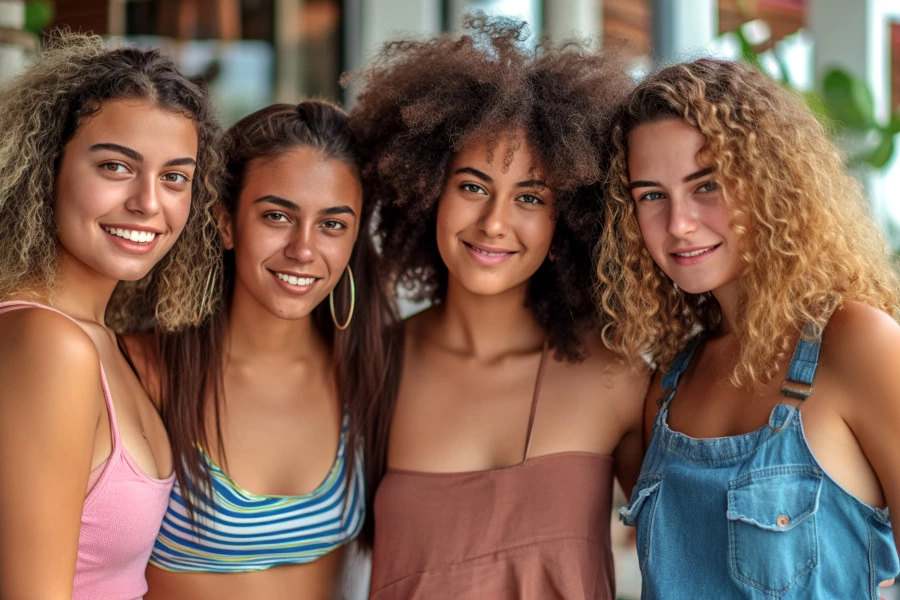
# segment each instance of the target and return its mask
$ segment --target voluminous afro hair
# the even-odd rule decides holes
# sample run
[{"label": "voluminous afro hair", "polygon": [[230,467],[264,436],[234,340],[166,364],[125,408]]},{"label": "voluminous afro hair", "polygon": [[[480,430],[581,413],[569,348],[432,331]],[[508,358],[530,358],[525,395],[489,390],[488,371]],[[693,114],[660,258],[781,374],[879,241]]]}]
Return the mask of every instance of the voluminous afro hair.
[{"label": "voluminous afro hair", "polygon": [[[447,272],[438,252],[435,236],[437,207],[452,156],[469,142],[487,140],[491,148],[512,131],[522,131],[545,172],[556,198],[553,261],[546,261],[530,280],[526,304],[549,335],[547,339],[558,355],[574,361],[584,357],[584,333],[597,326],[597,313],[591,292],[593,281],[592,245],[599,234],[601,211],[595,185],[605,174],[610,116],[633,86],[620,60],[611,55],[592,52],[576,42],[556,47],[545,40],[533,50],[524,43],[529,35],[526,23],[477,15],[466,18],[467,35],[445,35],[425,41],[408,39],[388,43],[368,68],[349,77],[362,85],[350,119],[364,152],[363,183],[380,205],[379,233],[387,272],[417,300],[441,303],[446,294]],[[512,155],[501,157],[506,168],[512,162]]]},{"label": "voluminous afro hair", "polygon": [[859,186],[844,168],[843,159],[801,98],[756,69],[728,61],[702,59],[660,70],[639,84],[618,116],[612,132],[613,155],[598,269],[598,297],[611,322],[604,327],[604,340],[609,347],[633,359],[647,353],[665,368],[698,330],[714,333],[721,325],[722,311],[712,294],[688,294],[678,288],[655,264],[642,240],[628,184],[628,134],[638,126],[672,118],[681,119],[698,130],[706,140],[699,157],[713,167],[732,214],[732,225],[740,240],[741,271],[736,322],[740,353],[730,379],[734,385],[750,388],[770,380],[787,357],[798,334],[809,323],[819,335],[832,312],[846,300],[860,301],[897,317],[898,283],[885,243],[870,216]]},{"label": "voluminous afro hair", "polygon": [[47,293],[52,297],[59,265],[53,208],[57,170],[65,147],[85,120],[98,112],[106,100],[131,98],[145,99],[194,121],[198,137],[197,169],[192,184],[192,205],[186,226],[172,250],[141,281],[120,283],[108,306],[107,321],[115,330],[138,329],[154,322],[167,331],[200,322],[212,311],[217,289],[215,269],[220,250],[212,207],[217,201],[221,162],[216,146],[218,127],[207,93],[179,72],[175,65],[157,51],[144,51],[127,47],[107,50],[98,36],[59,32],[50,36],[44,50],[36,56],[27,70],[0,88],[0,186],[0,300],[18,292]]}]

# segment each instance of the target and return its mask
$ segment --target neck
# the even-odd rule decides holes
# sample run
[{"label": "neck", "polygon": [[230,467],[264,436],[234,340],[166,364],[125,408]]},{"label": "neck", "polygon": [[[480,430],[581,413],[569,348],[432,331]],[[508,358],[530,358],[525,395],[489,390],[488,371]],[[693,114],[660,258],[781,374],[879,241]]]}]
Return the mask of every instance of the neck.
[{"label": "neck", "polygon": [[304,360],[327,351],[327,345],[317,332],[311,314],[301,319],[290,320],[277,317],[260,305],[247,294],[236,288],[232,298],[226,330],[227,356],[232,360],[244,361],[289,362]]},{"label": "neck", "polygon": [[65,252],[61,252],[59,274],[51,293],[44,295],[43,301],[81,322],[105,327],[105,313],[110,299],[118,282],[93,270],[89,269]]},{"label": "neck", "polygon": [[466,290],[451,277],[449,282],[446,300],[441,309],[436,334],[443,344],[455,351],[480,358],[496,358],[504,355],[535,351],[544,344],[546,333],[537,322],[530,310],[525,307],[527,283],[502,293],[489,296],[474,294]]},{"label": "neck", "polygon": [[738,282],[733,281],[711,292],[718,302],[722,315],[722,321],[719,332],[723,335],[733,334],[736,330],[736,315],[740,292]]}]

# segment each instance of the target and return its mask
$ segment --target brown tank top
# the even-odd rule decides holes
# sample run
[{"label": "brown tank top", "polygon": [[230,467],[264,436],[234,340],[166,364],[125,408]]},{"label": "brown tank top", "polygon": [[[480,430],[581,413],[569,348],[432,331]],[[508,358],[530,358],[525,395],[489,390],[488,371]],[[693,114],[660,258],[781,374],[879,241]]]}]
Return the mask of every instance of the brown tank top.
[{"label": "brown tank top", "polygon": [[528,458],[547,349],[545,347],[537,374],[522,462],[513,466],[473,472],[435,473],[388,469],[376,493],[374,512],[376,530],[370,598],[379,600],[394,599],[509,599],[542,600],[565,599],[614,600],[615,587],[610,535],[613,465],[612,457],[584,452],[564,452]]}]

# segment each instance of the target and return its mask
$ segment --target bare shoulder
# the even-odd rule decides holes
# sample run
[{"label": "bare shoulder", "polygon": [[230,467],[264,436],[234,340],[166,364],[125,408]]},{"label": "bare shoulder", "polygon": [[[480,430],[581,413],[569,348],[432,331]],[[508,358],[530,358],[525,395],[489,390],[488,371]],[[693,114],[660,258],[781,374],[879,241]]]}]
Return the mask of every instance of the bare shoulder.
[{"label": "bare shoulder", "polygon": [[420,346],[421,343],[428,338],[433,327],[439,311],[438,307],[430,307],[404,319],[401,324],[407,352],[413,351]]},{"label": "bare shoulder", "polygon": [[160,386],[160,357],[155,335],[151,332],[121,335],[118,338],[133,366],[145,390],[155,405],[159,408]]},{"label": "bare shoulder", "polygon": [[48,365],[61,368],[67,368],[66,363],[72,362],[75,367],[82,368],[93,366],[99,367],[99,357],[96,347],[88,334],[77,324],[65,316],[50,310],[35,308],[23,308],[0,315],[0,338],[4,339],[0,347],[0,355],[4,356],[3,364],[17,363],[21,364]]},{"label": "bare shoulder", "polygon": [[843,307],[834,312],[826,328],[821,349],[821,362],[842,380],[853,381],[859,378],[868,378],[873,372],[888,369],[893,365],[897,365],[900,358],[900,325],[889,315],[874,307],[856,302],[846,302]]},{"label": "bare shoulder", "polygon": [[586,358],[581,363],[566,363],[571,375],[582,381],[587,385],[615,390],[617,395],[623,401],[631,400],[642,401],[646,393],[650,375],[649,366],[643,361],[632,363],[628,362],[605,346],[597,335],[588,341]]},{"label": "bare shoulder", "polygon": [[53,311],[36,308],[23,308],[0,315],[0,387],[5,392],[0,395],[0,406],[6,404],[5,399],[15,402],[24,397],[29,399],[28,405],[36,409],[64,406],[67,412],[83,410],[90,414],[98,413],[103,406],[94,401],[100,391],[100,361],[97,349],[89,335],[78,325],[66,317]]}]

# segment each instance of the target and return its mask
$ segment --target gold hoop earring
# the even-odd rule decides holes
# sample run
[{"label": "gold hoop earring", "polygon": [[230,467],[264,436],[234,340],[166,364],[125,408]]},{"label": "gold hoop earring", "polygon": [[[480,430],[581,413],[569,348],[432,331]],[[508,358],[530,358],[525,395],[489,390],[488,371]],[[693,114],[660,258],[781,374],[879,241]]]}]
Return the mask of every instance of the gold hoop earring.
[{"label": "gold hoop earring", "polygon": [[348,263],[346,269],[349,277],[350,283],[351,300],[349,312],[346,321],[343,325],[339,324],[335,313],[334,294],[334,290],[333,288],[329,294],[329,305],[331,314],[334,324],[337,329],[342,331],[348,329],[354,313],[356,296],[355,283],[352,271]]}]

